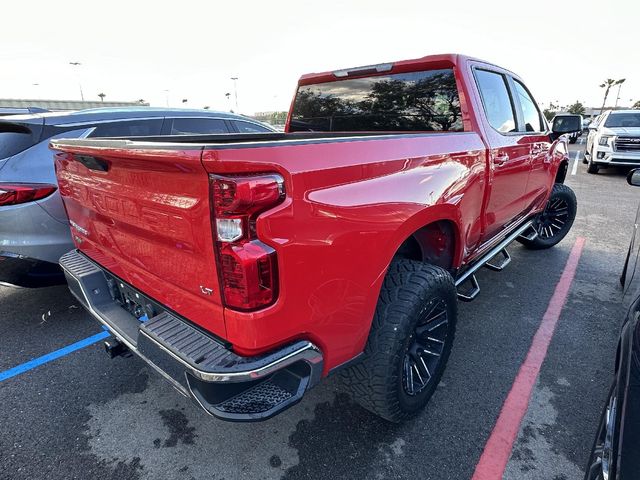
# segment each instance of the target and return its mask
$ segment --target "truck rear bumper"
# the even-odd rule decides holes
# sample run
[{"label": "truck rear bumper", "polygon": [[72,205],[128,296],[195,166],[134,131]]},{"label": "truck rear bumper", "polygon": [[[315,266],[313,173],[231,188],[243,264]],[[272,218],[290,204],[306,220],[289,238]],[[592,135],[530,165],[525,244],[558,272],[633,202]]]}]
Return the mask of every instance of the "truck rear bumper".
[{"label": "truck rear bumper", "polygon": [[[298,341],[276,351],[253,357],[245,357],[235,354],[228,345],[204,332],[114,276],[79,252],[74,250],[62,256],[60,262],[71,291],[81,304],[120,341],[158,372],[184,395],[190,397],[208,413],[224,420],[239,421],[258,421],[272,417],[298,402],[307,390],[319,382],[323,367],[323,357],[318,348],[309,341]],[[122,298],[130,298],[147,312],[153,312],[150,319],[142,321],[123,306]]]}]

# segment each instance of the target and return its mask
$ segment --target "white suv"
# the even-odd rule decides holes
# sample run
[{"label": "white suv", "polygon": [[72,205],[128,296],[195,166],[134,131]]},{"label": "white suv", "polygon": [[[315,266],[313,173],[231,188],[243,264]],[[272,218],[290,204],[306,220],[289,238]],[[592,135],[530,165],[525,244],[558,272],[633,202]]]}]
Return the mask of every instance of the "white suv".
[{"label": "white suv", "polygon": [[594,174],[598,172],[599,168],[611,165],[630,166],[640,166],[640,110],[618,110],[604,112],[589,128],[585,156],[588,163],[588,172]]}]

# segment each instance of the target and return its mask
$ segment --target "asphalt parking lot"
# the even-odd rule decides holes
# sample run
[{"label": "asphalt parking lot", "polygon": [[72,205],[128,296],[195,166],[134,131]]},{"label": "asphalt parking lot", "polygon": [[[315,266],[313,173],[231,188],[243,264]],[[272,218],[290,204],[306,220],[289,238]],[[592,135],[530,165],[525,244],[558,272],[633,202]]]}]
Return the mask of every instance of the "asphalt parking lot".
[{"label": "asphalt parking lot", "polygon": [[640,192],[626,184],[624,170],[603,170],[597,175],[588,175],[581,161],[584,144],[572,145],[567,184],[575,190],[579,203],[577,219],[569,236],[552,250],[529,251],[516,244],[509,249],[514,261],[504,272],[481,271],[479,278],[483,290],[476,302],[461,304],[456,341],[444,378],[427,409],[414,421],[401,425],[390,425],[357,406],[341,390],[338,378],[330,378],[317,387],[299,404],[276,418],[257,424],[230,424],[208,417],[136,358],[108,360],[99,341],[53,360],[5,379],[1,373],[100,333],[101,329],[77,303],[64,286],[35,290],[0,287],[0,478],[5,479],[254,479],[336,479],[374,478],[471,479],[506,399],[548,307],[574,244],[586,239],[579,262],[510,456],[504,479],[581,479],[613,370],[617,336],[624,309],[618,281]]}]

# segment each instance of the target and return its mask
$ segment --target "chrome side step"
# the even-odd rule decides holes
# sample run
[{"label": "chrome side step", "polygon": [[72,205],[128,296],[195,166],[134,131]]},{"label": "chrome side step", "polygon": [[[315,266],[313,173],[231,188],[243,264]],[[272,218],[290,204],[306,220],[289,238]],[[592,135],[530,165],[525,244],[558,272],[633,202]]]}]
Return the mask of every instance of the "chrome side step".
[{"label": "chrome side step", "polygon": [[511,257],[505,247],[495,256],[502,255],[502,261],[499,265],[491,262],[492,259],[486,262],[484,266],[491,270],[501,272],[511,261]]},{"label": "chrome side step", "polygon": [[[502,271],[511,261],[511,257],[505,248],[518,237],[522,237],[532,241],[538,235],[533,226],[533,222],[531,220],[526,222],[515,230],[471,265],[456,279],[455,283],[456,289],[469,281],[470,287],[467,292],[458,290],[457,296],[460,300],[469,302],[475,299],[480,292],[480,286],[475,274],[480,268],[485,267],[495,271]],[[500,263],[493,263],[492,260],[499,255],[503,256]]]}]

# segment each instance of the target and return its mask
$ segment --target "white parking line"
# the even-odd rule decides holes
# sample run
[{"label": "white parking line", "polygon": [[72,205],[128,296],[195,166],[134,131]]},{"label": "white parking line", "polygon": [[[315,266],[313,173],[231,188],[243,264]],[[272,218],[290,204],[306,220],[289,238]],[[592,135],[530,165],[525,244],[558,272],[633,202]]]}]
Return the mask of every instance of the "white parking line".
[{"label": "white parking line", "polygon": [[577,152],[576,150],[576,155],[574,160],[571,172],[571,175],[576,175],[577,171],[578,163],[580,159],[581,153],[581,152],[579,149]]}]

